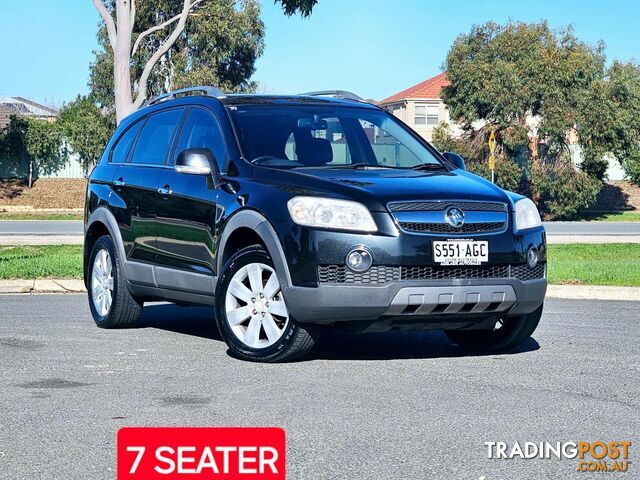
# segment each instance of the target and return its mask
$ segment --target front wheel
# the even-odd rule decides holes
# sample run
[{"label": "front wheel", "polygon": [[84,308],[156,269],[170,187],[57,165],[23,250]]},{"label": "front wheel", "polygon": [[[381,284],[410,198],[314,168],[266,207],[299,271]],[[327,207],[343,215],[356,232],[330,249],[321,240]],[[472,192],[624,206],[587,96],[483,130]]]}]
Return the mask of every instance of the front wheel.
[{"label": "front wheel", "polygon": [[534,311],[530,313],[511,317],[506,317],[499,319],[493,329],[489,330],[453,330],[445,332],[449,339],[462,348],[469,350],[490,352],[495,351],[506,351],[514,349],[530,338],[537,327],[542,315],[543,304]]},{"label": "front wheel", "polygon": [[313,347],[319,331],[317,326],[297,323],[288,311],[274,265],[265,249],[258,244],[241,250],[234,255],[223,268],[216,292],[216,319],[219,330],[233,355],[241,359],[262,362],[280,362],[293,360],[302,357]]}]

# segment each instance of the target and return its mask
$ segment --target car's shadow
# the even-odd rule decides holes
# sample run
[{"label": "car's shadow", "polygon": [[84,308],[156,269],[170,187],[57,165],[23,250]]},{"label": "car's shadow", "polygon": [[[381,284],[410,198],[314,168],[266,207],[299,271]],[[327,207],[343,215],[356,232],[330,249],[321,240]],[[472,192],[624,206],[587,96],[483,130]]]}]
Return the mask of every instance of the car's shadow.
[{"label": "car's shadow", "polygon": [[214,319],[214,312],[213,308],[205,307],[183,307],[173,304],[157,304],[145,305],[141,317],[133,328],[156,328],[168,331],[215,340],[222,341]]},{"label": "car's shadow", "polygon": [[[357,334],[337,332],[328,329],[323,331],[315,347],[302,361],[317,360],[373,360],[441,358],[492,355],[480,352],[471,352],[463,350],[454,344],[441,331],[411,331]],[[145,306],[142,316],[134,328],[156,328],[177,333],[205,338],[221,342],[222,339],[215,324],[213,308],[203,307],[182,307],[171,304],[153,304]],[[535,339],[530,338],[519,347],[506,353],[515,354],[538,350],[540,346]]]}]

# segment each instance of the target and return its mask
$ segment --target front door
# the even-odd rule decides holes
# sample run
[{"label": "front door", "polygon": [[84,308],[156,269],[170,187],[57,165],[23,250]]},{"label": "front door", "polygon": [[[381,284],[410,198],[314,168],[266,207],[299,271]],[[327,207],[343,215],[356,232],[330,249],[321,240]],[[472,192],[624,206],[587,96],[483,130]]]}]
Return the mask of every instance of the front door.
[{"label": "front door", "polygon": [[[162,267],[158,269],[157,279],[159,286],[196,292],[211,293],[215,272],[214,237],[216,217],[216,203],[218,193],[211,175],[194,175],[179,173],[172,168],[163,171],[159,180],[160,187],[157,206],[157,264],[173,271],[167,270],[164,276]],[[204,108],[194,107],[189,112],[169,164],[174,166],[177,155],[184,150],[192,148],[209,148],[220,162],[226,157],[226,149],[215,114]]]}]

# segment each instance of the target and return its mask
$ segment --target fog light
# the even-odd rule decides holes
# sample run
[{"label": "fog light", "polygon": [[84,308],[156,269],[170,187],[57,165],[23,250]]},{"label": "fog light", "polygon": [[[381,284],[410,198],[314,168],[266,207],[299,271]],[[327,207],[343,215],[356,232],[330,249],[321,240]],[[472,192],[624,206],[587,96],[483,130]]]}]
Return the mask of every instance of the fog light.
[{"label": "fog light", "polygon": [[535,246],[531,246],[528,251],[527,254],[527,262],[528,266],[532,269],[536,267],[538,263],[539,259],[539,254],[538,250]]},{"label": "fog light", "polygon": [[349,269],[356,272],[363,272],[367,270],[371,267],[372,263],[372,257],[370,253],[366,250],[362,248],[356,248],[349,252],[346,258],[346,263]]}]

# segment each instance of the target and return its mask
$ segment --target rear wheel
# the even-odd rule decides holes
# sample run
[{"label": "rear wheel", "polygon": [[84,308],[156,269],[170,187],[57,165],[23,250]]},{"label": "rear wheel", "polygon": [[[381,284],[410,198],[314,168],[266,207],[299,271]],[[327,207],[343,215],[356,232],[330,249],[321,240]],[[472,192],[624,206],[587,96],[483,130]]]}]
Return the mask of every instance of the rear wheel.
[{"label": "rear wheel", "polygon": [[242,359],[263,362],[278,362],[294,360],[306,354],[313,347],[319,331],[317,326],[298,323],[290,314],[284,300],[284,296],[272,261],[262,246],[256,245],[244,249],[236,253],[223,268],[216,293],[216,320],[221,334],[233,354]]},{"label": "rear wheel", "polygon": [[509,317],[504,317],[499,319],[492,330],[453,330],[445,332],[448,337],[462,348],[477,351],[507,351],[515,348],[531,337],[537,326],[542,315],[543,304],[537,309],[531,313]]},{"label": "rear wheel", "polygon": [[139,318],[142,310],[142,303],[133,297],[127,288],[120,259],[118,258],[115,246],[110,236],[101,236],[93,246],[88,266],[89,270],[88,291],[89,302],[92,315],[96,324],[102,328],[120,328],[130,326]]}]

